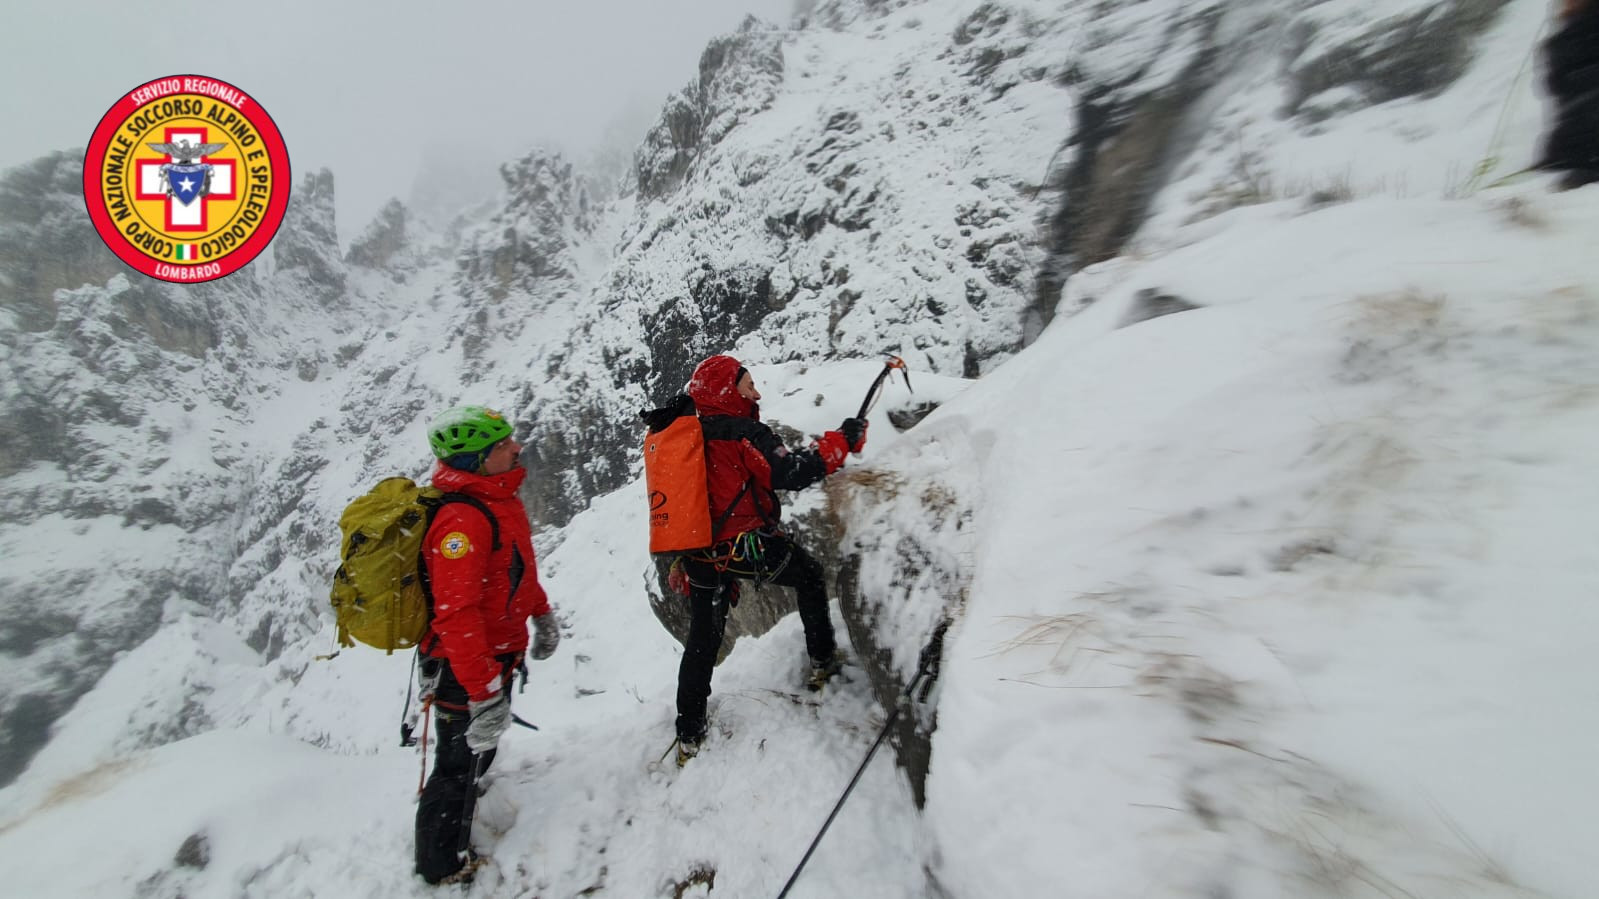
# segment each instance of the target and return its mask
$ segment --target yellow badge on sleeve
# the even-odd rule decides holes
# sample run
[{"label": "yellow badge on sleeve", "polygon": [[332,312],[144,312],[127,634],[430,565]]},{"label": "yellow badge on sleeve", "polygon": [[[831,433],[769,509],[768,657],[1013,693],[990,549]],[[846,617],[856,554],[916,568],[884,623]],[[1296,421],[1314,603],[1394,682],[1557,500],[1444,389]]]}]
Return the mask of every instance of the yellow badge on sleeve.
[{"label": "yellow badge on sleeve", "polygon": [[455,531],[448,534],[440,541],[439,552],[446,558],[452,560],[458,559],[470,552],[472,548],[469,538],[463,532]]}]

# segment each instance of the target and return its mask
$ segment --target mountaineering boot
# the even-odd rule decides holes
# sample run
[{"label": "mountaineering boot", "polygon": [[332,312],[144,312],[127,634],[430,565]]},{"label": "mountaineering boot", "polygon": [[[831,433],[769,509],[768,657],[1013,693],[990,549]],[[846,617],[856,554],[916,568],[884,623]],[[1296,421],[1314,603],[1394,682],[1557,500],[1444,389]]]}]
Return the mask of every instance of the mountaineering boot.
[{"label": "mountaineering boot", "polygon": [[680,721],[677,733],[676,750],[676,760],[679,768],[683,767],[689,759],[694,758],[699,752],[707,733],[707,724],[704,720],[696,721],[691,720],[686,722]]},{"label": "mountaineering boot", "polygon": [[703,736],[690,739],[680,738],[677,743],[676,763],[679,768],[684,767],[689,760],[695,757],[699,753],[703,740]]},{"label": "mountaineering boot", "polygon": [[487,863],[488,859],[469,849],[467,853],[468,857],[465,863],[459,870],[440,879],[438,885],[460,884],[465,885],[473,882],[477,870]]},{"label": "mountaineering boot", "polygon": [[1599,169],[1572,169],[1567,171],[1557,184],[1555,189],[1559,191],[1572,190],[1599,181]]},{"label": "mountaineering boot", "polygon": [[831,679],[840,673],[842,666],[842,659],[840,653],[836,652],[826,659],[811,659],[811,670],[806,682],[806,688],[812,692],[820,692]]}]

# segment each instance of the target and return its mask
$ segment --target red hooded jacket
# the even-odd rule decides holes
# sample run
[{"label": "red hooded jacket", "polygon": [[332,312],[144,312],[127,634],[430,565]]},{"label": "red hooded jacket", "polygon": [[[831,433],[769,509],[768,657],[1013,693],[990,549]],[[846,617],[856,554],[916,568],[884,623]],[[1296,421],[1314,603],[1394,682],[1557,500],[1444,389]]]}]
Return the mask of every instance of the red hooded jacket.
[{"label": "red hooded jacket", "polygon": [[465,494],[483,502],[498,521],[500,549],[493,549],[493,527],[478,509],[461,502],[445,504],[436,514],[423,543],[428,581],[434,604],[432,621],[420,645],[425,655],[447,659],[453,674],[474,702],[490,698],[500,690],[503,667],[495,656],[523,653],[528,645],[527,619],[550,612],[547,596],[538,579],[529,521],[517,491],[527,474],[521,467],[496,475],[481,475],[452,468],[439,462],[432,473],[432,484],[440,490]]},{"label": "red hooded jacket", "polygon": [[798,490],[821,480],[828,470],[815,450],[791,451],[759,420],[758,404],[738,394],[737,385],[743,366],[731,356],[719,355],[705,360],[696,369],[686,389],[700,417],[705,441],[711,514],[717,542],[730,539],[743,532],[778,525],[781,508],[774,489]]}]

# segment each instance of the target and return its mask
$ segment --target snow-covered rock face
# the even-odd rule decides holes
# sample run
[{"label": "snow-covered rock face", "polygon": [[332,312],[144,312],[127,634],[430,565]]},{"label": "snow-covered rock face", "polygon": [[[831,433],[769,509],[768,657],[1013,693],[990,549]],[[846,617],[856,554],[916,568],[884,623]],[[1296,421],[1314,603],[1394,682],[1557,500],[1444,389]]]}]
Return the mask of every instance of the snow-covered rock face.
[{"label": "snow-covered rock face", "polygon": [[[79,157],[58,153],[0,177],[0,583],[0,652],[35,676],[0,684],[0,782],[16,775],[65,709],[125,650],[208,617],[290,684],[305,672],[270,667],[324,634],[338,511],[369,484],[391,473],[423,478],[430,462],[422,423],[457,402],[491,405],[515,419],[532,475],[522,491],[546,553],[576,514],[637,477],[638,412],[675,394],[704,355],[729,351],[751,366],[905,356],[914,371],[971,377],[993,373],[1049,324],[1069,276],[1068,313],[1092,304],[1126,252],[1157,253],[1201,239],[1239,206],[1372,190],[1395,170],[1418,192],[1449,187],[1437,148],[1487,136],[1454,134],[1462,116],[1426,113],[1433,98],[1469,92],[1476,120],[1492,121],[1510,80],[1469,64],[1484,53],[1525,53],[1532,33],[1495,30],[1498,0],[1332,0],[1320,3],[834,0],[806,5],[790,30],[753,21],[707,47],[698,70],[644,137],[620,196],[556,154],[536,150],[503,166],[504,195],[482,216],[440,227],[392,203],[340,258],[329,173],[304,178],[270,254],[218,284],[174,287],[127,274],[83,219]],[[885,706],[908,682],[936,612],[957,607],[970,575],[961,554],[979,498],[940,468],[986,452],[938,430],[856,482],[852,497],[796,510],[839,586],[853,643]],[[1127,323],[1195,307],[1180,284],[1150,283],[1120,307]],[[930,718],[919,710],[898,737],[920,799]],[[211,717],[185,713],[170,728],[142,718],[120,750],[192,733]],[[1322,189],[1346,165],[1350,133],[1380,159]],[[751,604],[748,633],[762,633],[783,608]],[[318,734],[332,746],[361,746],[361,737]],[[949,602],[908,604],[913,588]],[[926,412],[901,407],[906,427]]]},{"label": "snow-covered rock face", "polygon": [[357,319],[328,305],[343,294],[343,264],[338,256],[332,211],[332,177],[325,172],[304,179],[274,244],[275,272],[263,278],[259,264],[224,281],[188,286],[165,284],[129,272],[105,248],[82,215],[81,158],[61,153],[6,175],[6,209],[38,213],[8,218],[3,233],[10,239],[63,247],[48,271],[27,263],[6,268],[7,277],[23,281],[5,294],[0,364],[5,373],[0,401],[1,544],[9,564],[0,576],[0,619],[7,621],[5,651],[36,676],[0,684],[0,779],[10,780],[46,738],[49,724],[99,678],[119,652],[139,644],[161,627],[164,609],[193,607],[228,616],[255,583],[232,576],[229,566],[282,518],[281,506],[260,499],[295,496],[293,483],[261,483],[281,463],[252,446],[260,406],[290,383],[313,380],[326,355],[318,335],[347,333]]},{"label": "snow-covered rock face", "polygon": [[559,156],[536,151],[500,169],[506,190],[499,211],[457,258],[462,291],[479,294],[495,302],[514,294],[555,300],[547,286],[576,278],[578,265],[571,259],[577,245],[589,238],[599,211],[585,178]]},{"label": "snow-covered rock face", "polygon": [[409,213],[405,206],[397,200],[392,200],[381,209],[372,223],[352,245],[345,258],[347,264],[372,269],[394,269],[398,257],[408,246],[407,226]]},{"label": "snow-covered rock face", "polygon": [[[1050,76],[1059,66],[1058,51],[1028,45],[1022,34],[1048,31],[1027,13],[1015,14],[1016,28],[979,36],[971,4],[834,3],[815,8],[806,28],[782,33],[754,21],[705,51],[699,79],[671,100],[637,156],[636,212],[626,227],[615,263],[595,293],[599,319],[585,330],[616,390],[638,397],[640,406],[678,392],[697,361],[727,350],[750,364],[902,354],[921,370],[974,375],[1019,347],[1047,316],[1032,296],[1032,268],[1038,262],[1033,228],[1049,207],[1051,194],[1039,188],[1069,120],[1068,94]],[[574,383],[579,402],[602,388]],[[989,45],[1008,41],[1010,53]]]},{"label": "snow-covered rock face", "polygon": [[4,288],[4,309],[15,317],[15,325],[24,332],[48,330],[55,320],[55,308],[51,298],[57,289],[74,289],[85,284],[102,284],[124,268],[98,237],[82,206],[82,156],[60,151],[0,175],[0,288]]},{"label": "snow-covered rock face", "polygon": [[1377,4],[1347,1],[1314,5],[1293,18],[1288,27],[1288,42],[1283,51],[1290,79],[1285,111],[1297,114],[1307,99],[1329,90],[1350,89],[1368,105],[1442,90],[1461,75],[1473,58],[1473,44],[1507,0],[1410,0]]},{"label": "snow-covered rock face", "polygon": [[[1080,268],[1116,256],[1140,227],[1174,157],[1174,143],[1184,127],[1194,127],[1194,101],[1214,84],[1219,74],[1217,30],[1223,10],[1215,3],[1187,4],[1175,16],[1163,9],[1163,2],[1133,3],[1086,26],[1081,55],[1064,77],[1078,90],[1077,123],[1071,137],[1072,163],[1062,171],[1060,181],[1066,200],[1051,218],[1049,267],[1041,277],[1040,292],[1055,298],[1066,278]],[[1136,64],[1128,65],[1129,47],[1139,47]]]},{"label": "snow-covered rock face", "polygon": [[636,192],[644,200],[658,200],[682,186],[695,162],[749,116],[770,108],[779,91],[784,70],[782,43],[766,24],[752,17],[746,20],[739,33],[714,40],[701,55],[698,79],[668,100],[657,125],[648,132],[635,157]]},{"label": "snow-covered rock face", "polygon": [[271,245],[279,277],[292,276],[302,297],[320,304],[328,304],[343,299],[346,273],[339,251],[334,211],[334,180],[331,172],[324,170],[301,179],[281,226]]},{"label": "snow-covered rock face", "polygon": [[916,693],[896,727],[894,746],[918,805],[923,805],[937,702],[931,700],[943,648],[935,639],[945,625],[964,614],[977,542],[975,513],[982,500],[975,492],[977,465],[970,438],[958,425],[932,425],[865,472],[849,474],[830,483],[828,493],[836,516],[847,525],[838,567],[839,595],[851,642],[871,680],[878,703],[893,709],[905,691],[916,685]]}]

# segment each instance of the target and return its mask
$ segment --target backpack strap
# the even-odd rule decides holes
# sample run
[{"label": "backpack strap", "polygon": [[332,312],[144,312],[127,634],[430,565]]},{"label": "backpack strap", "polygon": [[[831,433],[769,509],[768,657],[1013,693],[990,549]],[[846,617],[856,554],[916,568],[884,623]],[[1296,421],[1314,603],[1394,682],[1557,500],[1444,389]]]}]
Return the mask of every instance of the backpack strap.
[{"label": "backpack strap", "polygon": [[[700,419],[707,450],[712,441],[745,442],[767,459],[775,478],[779,471],[766,448],[777,440],[766,426],[754,420],[729,416],[708,416]],[[713,534],[719,532],[744,496],[757,490],[758,486],[752,477],[747,477],[741,488],[715,523],[712,530]],[[754,504],[755,512],[766,526],[778,527],[778,518],[763,507],[758,494]],[[766,494],[772,502],[772,509],[781,508],[773,490],[767,490]]]},{"label": "backpack strap", "polygon": [[[492,548],[495,552],[501,549],[499,525],[497,519],[483,502],[475,497],[459,492],[452,492],[441,495],[433,514],[436,516],[438,510],[449,504],[458,503],[469,505],[482,513],[491,526],[491,536]],[[433,518],[429,518],[429,527]]]},{"label": "backpack strap", "polygon": [[[431,528],[438,511],[448,504],[457,503],[468,505],[478,510],[487,520],[490,525],[492,550],[497,552],[501,547],[499,523],[487,506],[480,500],[465,493],[449,492],[441,495],[431,507],[427,519],[426,527]],[[433,614],[434,601],[425,557],[427,546],[425,541],[419,552],[417,562],[417,571],[430,622]],[[431,655],[437,643],[417,647],[421,655]]]},{"label": "backpack strap", "polygon": [[752,478],[747,478],[740,490],[729,504],[726,509],[713,525],[711,532],[713,541],[715,540],[715,536],[728,521],[736,507],[755,482]]}]

